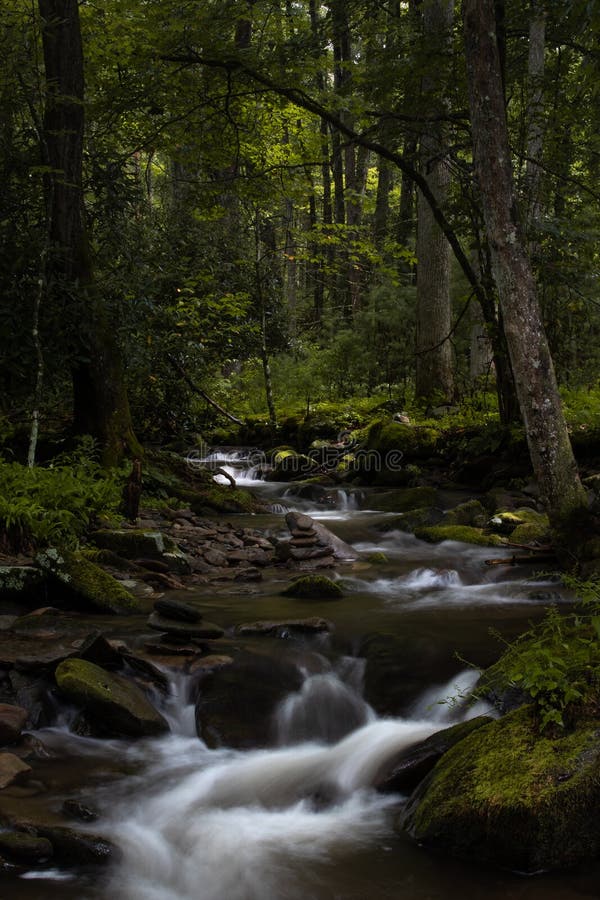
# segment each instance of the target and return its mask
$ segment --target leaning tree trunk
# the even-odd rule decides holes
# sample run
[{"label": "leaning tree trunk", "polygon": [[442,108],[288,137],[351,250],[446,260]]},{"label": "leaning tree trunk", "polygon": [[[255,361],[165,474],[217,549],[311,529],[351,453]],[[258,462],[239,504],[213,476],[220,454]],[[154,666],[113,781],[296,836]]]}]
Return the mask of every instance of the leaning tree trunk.
[{"label": "leaning tree trunk", "polygon": [[559,526],[572,515],[587,507],[587,498],[580,482],[561,405],[554,369],[543,325],[530,261],[524,249],[524,241],[518,221],[501,76],[500,58],[495,30],[494,0],[465,0],[463,6],[465,45],[473,142],[474,163],[480,187],[484,218],[509,352],[533,467],[539,484],[541,496],[554,526]]},{"label": "leaning tree trunk", "polygon": [[73,353],[80,361],[73,365],[74,423],[76,431],[92,435],[102,447],[104,464],[116,464],[126,451],[137,456],[141,449],[133,433],[119,354],[112,329],[94,286],[88,242],[84,222],[82,176],[84,125],[84,76],[82,43],[77,0],[38,0],[42,31],[46,92],[43,131],[51,171],[47,177],[47,204],[51,250],[49,265],[50,297],[63,299],[72,312],[79,344]]},{"label": "leaning tree trunk", "polygon": [[[454,392],[453,357],[450,336],[452,328],[452,313],[450,295],[450,246],[422,193],[417,191],[417,248],[416,353],[416,397],[427,402],[443,401],[452,402]],[[423,7],[424,37],[433,54],[434,63],[422,80],[422,108],[440,113],[439,121],[428,124],[420,137],[420,169],[439,205],[445,206],[450,186],[450,172],[444,150],[445,137],[441,119],[445,106],[444,98],[446,65],[443,57],[448,54],[455,0],[432,0]]]}]

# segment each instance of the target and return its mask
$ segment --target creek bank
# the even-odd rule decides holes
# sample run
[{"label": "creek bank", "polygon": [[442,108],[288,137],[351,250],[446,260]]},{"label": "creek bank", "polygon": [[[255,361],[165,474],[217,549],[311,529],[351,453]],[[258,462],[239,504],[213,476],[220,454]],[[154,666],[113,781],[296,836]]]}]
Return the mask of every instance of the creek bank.
[{"label": "creek bank", "polygon": [[448,750],[410,798],[399,820],[399,827],[425,846],[461,857],[495,863],[513,870],[528,873],[566,868],[600,857],[600,828],[596,817],[600,801],[600,725],[597,718],[581,719],[574,730],[555,737],[541,736],[533,707],[526,706],[482,727]]}]

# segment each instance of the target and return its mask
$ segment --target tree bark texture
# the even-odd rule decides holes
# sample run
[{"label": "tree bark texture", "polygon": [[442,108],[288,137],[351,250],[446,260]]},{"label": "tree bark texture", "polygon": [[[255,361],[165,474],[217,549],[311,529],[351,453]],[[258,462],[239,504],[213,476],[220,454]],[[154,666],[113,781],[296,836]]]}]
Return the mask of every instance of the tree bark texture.
[{"label": "tree bark texture", "polygon": [[495,26],[494,0],[465,0],[463,7],[465,47],[473,141],[474,164],[480,187],[484,219],[491,255],[492,269],[498,292],[506,337],[533,467],[552,525],[559,526],[574,513],[587,507],[587,498],[580,482],[561,405],[553,364],[542,322],[533,274],[518,221],[502,84],[500,61]]},{"label": "tree bark texture", "polygon": [[91,261],[84,221],[82,180],[84,126],[84,76],[82,43],[77,0],[38,0],[42,29],[46,92],[44,123],[44,138],[52,171],[47,177],[47,205],[52,258],[49,267],[52,294],[68,299],[64,305],[73,311],[79,345],[75,349],[79,361],[73,365],[74,426],[76,431],[92,435],[102,448],[104,462],[108,465],[116,464],[126,451],[138,457],[142,451],[133,433],[119,353],[110,323],[94,288]]},{"label": "tree bark texture", "polygon": [[[452,317],[450,294],[450,247],[446,238],[433,216],[430,206],[418,190],[417,209],[417,240],[416,379],[416,397],[429,402],[451,402],[454,391],[452,346],[450,340]],[[454,9],[454,0],[430,0],[423,8],[424,39],[431,52],[430,67],[422,82],[422,105],[428,111],[442,111],[444,107],[445,71],[444,56],[448,53]],[[420,141],[420,169],[439,205],[443,207],[447,199],[450,183],[450,172],[444,150],[445,138],[443,124],[431,122],[422,133]]]}]

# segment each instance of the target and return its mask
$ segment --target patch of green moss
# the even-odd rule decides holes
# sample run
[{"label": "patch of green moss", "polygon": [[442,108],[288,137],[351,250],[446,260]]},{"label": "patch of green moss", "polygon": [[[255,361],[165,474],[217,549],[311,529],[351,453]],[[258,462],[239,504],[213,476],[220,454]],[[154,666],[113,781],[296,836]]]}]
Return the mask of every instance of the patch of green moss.
[{"label": "patch of green moss", "polygon": [[168,731],[168,726],[165,720],[149,701],[137,685],[120,676],[106,671],[93,663],[77,658],[71,658],[60,663],[55,672],[56,683],[61,691],[68,697],[83,707],[85,711],[98,720],[102,730],[112,733],[119,733],[135,736],[152,735]]},{"label": "patch of green moss", "polygon": [[528,508],[522,508],[514,511],[514,515],[520,519],[523,524],[519,524],[511,534],[511,542],[518,543],[531,543],[535,541],[542,543],[548,541],[550,537],[550,527],[547,515]]},{"label": "patch of green moss", "polygon": [[[64,550],[59,552],[52,547],[38,555],[36,561],[40,567],[51,574],[60,587],[62,595],[73,600],[78,605],[83,605],[97,611],[119,614],[128,614],[139,609],[139,601],[114,578],[98,566],[78,553]],[[58,595],[58,587],[54,590]]]},{"label": "patch of green moss", "polygon": [[437,498],[437,492],[435,488],[426,486],[392,490],[374,494],[369,498],[374,508],[387,512],[396,512],[401,513],[435,505]]},{"label": "patch of green moss", "polygon": [[385,553],[380,551],[376,551],[369,554],[366,558],[367,562],[376,565],[386,564],[389,560]]},{"label": "patch of green moss", "polygon": [[531,707],[524,707],[476,731],[446,753],[412,799],[407,810],[404,825],[417,840],[460,855],[475,853],[479,859],[490,859],[523,871],[562,867],[593,856],[600,848],[600,834],[596,826],[596,813],[600,795],[600,749],[597,720],[582,722],[576,731],[553,738],[537,735],[535,715]]},{"label": "patch of green moss", "polygon": [[477,499],[472,499],[456,506],[444,514],[443,525],[465,525],[475,527],[483,527],[488,519],[483,505]]},{"label": "patch of green moss", "polygon": [[414,533],[417,528],[434,526],[439,523],[443,516],[442,511],[431,507],[423,507],[408,511],[394,518],[385,520],[383,524],[379,527],[380,531],[386,532],[398,530],[408,533]]},{"label": "patch of green moss", "polygon": [[308,575],[300,577],[291,583],[282,593],[286,596],[295,597],[305,599],[338,599],[343,596],[343,592],[338,584],[325,576],[317,575]]},{"label": "patch of green moss", "polygon": [[506,541],[498,535],[485,533],[482,529],[464,525],[439,525],[415,528],[414,534],[419,539],[431,543],[436,543],[444,541],[454,541],[485,546],[505,546]]}]

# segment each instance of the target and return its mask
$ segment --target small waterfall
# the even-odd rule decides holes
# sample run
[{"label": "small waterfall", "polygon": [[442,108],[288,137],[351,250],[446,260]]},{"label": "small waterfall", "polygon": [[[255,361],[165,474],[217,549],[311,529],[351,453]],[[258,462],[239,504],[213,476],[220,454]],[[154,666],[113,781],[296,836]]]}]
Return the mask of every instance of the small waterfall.
[{"label": "small waterfall", "polygon": [[464,669],[447,682],[426,689],[410,708],[409,715],[416,718],[426,718],[436,723],[441,728],[456,722],[473,718],[479,715],[492,713],[492,706],[484,701],[470,702],[472,692],[480,676],[479,670],[473,669]]},{"label": "small waterfall", "polygon": [[155,697],[157,703],[166,719],[173,734],[189,737],[197,737],[195,719],[195,703],[190,700],[190,688],[192,679],[187,675],[176,672],[170,672],[170,689],[167,697]]},{"label": "small waterfall", "polygon": [[198,748],[187,745],[188,764],[204,767],[173,782],[169,774],[168,754],[164,753],[164,765],[150,789],[140,795],[138,806],[116,807],[112,830],[125,855],[110,884],[110,896],[125,900],[275,900],[296,900],[312,894],[303,882],[306,864],[335,852],[356,850],[388,833],[387,810],[396,800],[367,789],[384,763],[401,750],[430,735],[436,728],[429,722],[377,721],[367,724],[330,748],[307,743],[296,747],[232,755],[224,760],[221,753],[211,766]]},{"label": "small waterfall", "polygon": [[364,661],[346,656],[336,672],[317,673],[307,677],[299,691],[288,696],[280,705],[276,714],[278,740],[281,745],[290,745],[313,740],[330,744],[338,741],[354,730],[375,719],[375,713],[361,696]]}]

